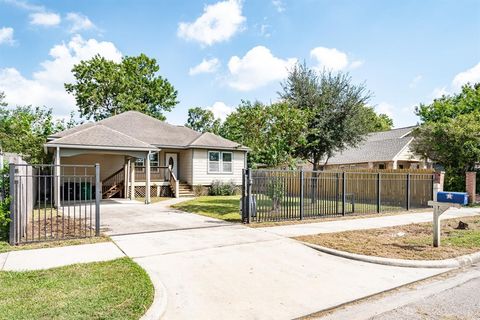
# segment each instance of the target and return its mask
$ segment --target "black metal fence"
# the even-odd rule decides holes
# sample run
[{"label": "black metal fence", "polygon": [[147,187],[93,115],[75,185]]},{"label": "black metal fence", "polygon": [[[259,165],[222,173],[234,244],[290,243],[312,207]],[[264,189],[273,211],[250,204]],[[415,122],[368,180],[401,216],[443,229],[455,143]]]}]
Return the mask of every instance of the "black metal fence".
[{"label": "black metal fence", "polygon": [[100,220],[100,203],[101,195],[100,180],[100,165],[42,165],[10,164],[9,178],[10,182],[10,217],[9,240],[12,245],[23,243],[91,237],[99,234]]},{"label": "black metal fence", "polygon": [[311,171],[248,169],[244,171],[242,197],[242,218],[244,222],[264,221],[300,220],[308,218],[388,212],[407,210],[414,208],[428,208],[427,202],[433,199],[433,189],[434,175],[429,173],[405,173],[351,172]]}]

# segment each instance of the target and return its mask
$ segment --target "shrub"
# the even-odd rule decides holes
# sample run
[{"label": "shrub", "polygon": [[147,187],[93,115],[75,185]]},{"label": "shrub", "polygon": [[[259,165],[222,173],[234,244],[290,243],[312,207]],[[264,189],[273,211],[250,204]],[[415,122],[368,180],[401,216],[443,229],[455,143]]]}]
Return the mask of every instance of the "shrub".
[{"label": "shrub", "polygon": [[223,196],[236,195],[239,191],[238,187],[237,187],[233,181],[225,182],[217,180],[213,180],[211,185],[209,194],[213,196]]},{"label": "shrub", "polygon": [[3,171],[0,172],[0,192],[3,191],[6,196],[4,200],[0,198],[0,239],[6,239],[8,236],[8,230],[10,219],[9,217],[10,213],[10,196],[8,196],[9,192],[9,185],[8,170],[8,166],[5,166]]},{"label": "shrub", "polygon": [[207,196],[209,193],[209,188],[205,186],[201,185],[194,185],[193,188],[193,192],[196,197],[203,196]]}]

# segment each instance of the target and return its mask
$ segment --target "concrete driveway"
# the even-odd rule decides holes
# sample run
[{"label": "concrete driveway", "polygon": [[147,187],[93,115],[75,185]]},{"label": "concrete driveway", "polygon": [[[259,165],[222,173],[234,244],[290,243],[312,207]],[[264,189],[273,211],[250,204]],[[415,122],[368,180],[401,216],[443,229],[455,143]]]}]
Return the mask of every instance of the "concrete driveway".
[{"label": "concrete driveway", "polygon": [[[354,261],[323,254],[290,239],[263,231],[173,210],[164,205],[134,205],[117,207],[116,213],[108,213],[106,221],[112,229],[112,238],[118,246],[144,268],[163,282],[167,291],[167,307],[163,319],[291,319],[329,308],[415,281],[446,271],[445,269],[424,269],[391,267]],[[139,225],[115,223],[116,219],[125,216],[132,222],[143,221],[146,230],[162,228],[157,232],[140,232]],[[156,226],[149,226],[147,221],[152,221]]]},{"label": "concrete driveway", "polygon": [[209,227],[228,224],[223,221],[202,216],[187,213],[170,208],[170,205],[183,201],[188,200],[188,198],[182,198],[168,200],[148,205],[146,205],[138,201],[123,200],[116,200],[102,201],[101,206],[101,228],[103,232],[109,235],[118,235],[173,230],[191,228]]}]

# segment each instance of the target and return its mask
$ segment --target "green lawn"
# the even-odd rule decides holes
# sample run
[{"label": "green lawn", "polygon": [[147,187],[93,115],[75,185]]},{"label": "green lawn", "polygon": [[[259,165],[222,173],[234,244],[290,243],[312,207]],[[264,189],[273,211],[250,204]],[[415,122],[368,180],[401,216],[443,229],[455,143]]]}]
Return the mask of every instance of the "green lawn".
[{"label": "green lawn", "polygon": [[233,222],[237,222],[241,221],[240,208],[240,196],[203,196],[171,206],[172,207],[183,211],[200,214],[206,216],[224,220]]},{"label": "green lawn", "polygon": [[111,241],[109,237],[105,236],[98,237],[94,237],[74,239],[63,240],[55,241],[50,241],[22,244],[24,245],[11,246],[8,242],[8,240],[4,238],[0,238],[0,253],[12,251],[44,248],[57,247],[68,246],[72,245],[89,244],[94,243]]},{"label": "green lawn", "polygon": [[21,319],[139,319],[146,311],[152,303],[154,294],[153,286],[146,272],[129,258],[121,258],[113,261],[75,265],[47,270],[23,272],[0,272],[0,319],[16,320]]}]

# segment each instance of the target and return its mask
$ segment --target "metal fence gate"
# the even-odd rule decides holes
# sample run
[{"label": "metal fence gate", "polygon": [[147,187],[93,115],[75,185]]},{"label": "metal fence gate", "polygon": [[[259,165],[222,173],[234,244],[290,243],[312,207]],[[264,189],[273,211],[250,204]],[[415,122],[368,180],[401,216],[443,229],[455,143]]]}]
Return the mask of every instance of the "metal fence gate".
[{"label": "metal fence gate", "polygon": [[310,171],[249,169],[244,170],[242,194],[242,220],[247,223],[254,221],[269,221],[300,220],[307,218],[388,212],[407,210],[414,208],[428,208],[428,200],[433,200],[433,192],[434,174],[426,173],[403,173],[354,172]]},{"label": "metal fence gate", "polygon": [[10,211],[10,219],[9,240],[11,245],[34,242],[91,237],[99,235],[100,221],[100,203],[101,195],[100,180],[100,165],[44,165],[10,164],[9,177]]}]

